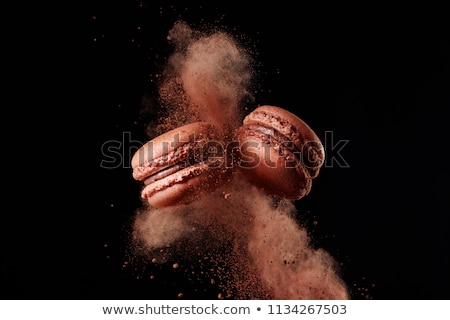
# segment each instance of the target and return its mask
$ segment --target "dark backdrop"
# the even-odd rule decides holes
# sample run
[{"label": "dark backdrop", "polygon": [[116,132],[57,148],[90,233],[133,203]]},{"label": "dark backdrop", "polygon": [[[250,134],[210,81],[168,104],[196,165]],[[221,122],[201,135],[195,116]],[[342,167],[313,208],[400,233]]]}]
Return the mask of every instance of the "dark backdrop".
[{"label": "dark backdrop", "polygon": [[315,245],[326,249],[340,262],[342,277],[349,286],[354,299],[448,299],[450,290],[448,176],[447,110],[449,106],[449,61],[450,39],[438,9],[427,11],[417,8],[294,7],[289,5],[251,5],[244,7],[221,4],[196,5],[159,3],[143,1],[93,1],[89,4],[54,8],[54,14],[29,13],[38,23],[27,27],[22,34],[21,64],[27,66],[22,74],[22,90],[15,100],[30,110],[24,118],[33,125],[32,129],[19,120],[15,123],[30,142],[16,146],[10,153],[24,158],[19,166],[26,171],[20,186],[34,191],[21,192],[3,225],[1,289],[3,298],[36,299],[175,299],[182,290],[187,298],[216,298],[215,286],[203,282],[196,291],[182,273],[168,266],[142,270],[128,261],[126,242],[134,211],[140,206],[139,185],[131,178],[131,168],[101,169],[101,146],[108,141],[123,141],[124,133],[141,142],[145,141],[145,126],[149,119],[141,113],[143,97],[154,99],[156,92],[154,77],[172,51],[165,37],[177,19],[183,20],[194,28],[215,25],[235,35],[253,50],[259,90],[255,93],[256,104],[275,104],[291,110],[311,125],[322,139],[332,131],[333,141],[327,140],[327,157],[337,159],[323,168],[310,195],[295,204],[303,214],[298,220],[308,228]]}]

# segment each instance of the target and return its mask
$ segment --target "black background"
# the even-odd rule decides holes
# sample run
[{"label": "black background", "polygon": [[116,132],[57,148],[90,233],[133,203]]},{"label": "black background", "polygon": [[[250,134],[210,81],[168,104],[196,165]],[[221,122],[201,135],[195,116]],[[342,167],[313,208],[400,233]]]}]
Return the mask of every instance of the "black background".
[{"label": "black background", "polygon": [[[2,297],[12,299],[176,299],[179,291],[188,299],[217,298],[216,288],[211,285],[188,282],[181,270],[172,269],[171,264],[157,268],[130,263],[127,253],[128,231],[136,209],[140,207],[139,186],[132,178],[130,168],[105,169],[99,165],[103,158],[101,147],[106,141],[123,141],[123,133],[129,133],[133,139],[144,142],[148,115],[141,113],[143,97],[155,98],[157,88],[154,79],[173,50],[165,38],[176,20],[184,20],[194,29],[215,26],[230,33],[252,50],[256,72],[255,104],[277,104],[304,118],[323,140],[326,132],[332,132],[334,141],[349,141],[339,152],[349,166],[345,168],[335,162],[323,168],[309,195],[296,203],[301,215],[298,220],[310,230],[314,245],[326,249],[340,262],[342,278],[349,286],[353,299],[450,299],[448,174],[448,129],[450,41],[447,22],[438,8],[428,11],[421,8],[316,7],[261,4],[244,7],[221,4],[182,5],[144,1],[93,1],[88,4],[53,8],[52,14],[35,12],[29,7],[26,15],[37,24],[22,25],[20,36],[10,44],[21,46],[16,77],[21,86],[15,97],[20,112],[14,119],[20,143],[9,149],[7,154],[24,173],[19,185],[11,184],[10,193],[20,197],[6,211],[2,231]],[[15,26],[26,20],[17,18]],[[326,152],[332,155],[332,143]]]}]

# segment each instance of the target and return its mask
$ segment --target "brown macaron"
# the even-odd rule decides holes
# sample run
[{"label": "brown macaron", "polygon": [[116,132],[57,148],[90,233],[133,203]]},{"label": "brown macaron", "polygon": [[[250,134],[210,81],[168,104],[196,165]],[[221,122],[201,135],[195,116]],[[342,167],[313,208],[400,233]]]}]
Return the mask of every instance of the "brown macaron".
[{"label": "brown macaron", "polygon": [[231,168],[227,168],[226,161],[225,147],[223,142],[219,140],[220,136],[214,126],[205,122],[195,122],[180,127],[167,132],[149,141],[136,151],[131,162],[133,178],[144,183],[141,195],[152,206],[158,208],[186,204],[198,199],[203,194],[212,191],[222,184],[231,180]]},{"label": "brown macaron", "polygon": [[242,125],[237,131],[237,139],[240,145],[239,152],[240,161],[238,167],[240,173],[250,182],[269,194],[289,199],[300,199],[309,193],[312,185],[312,180],[318,175],[325,158],[324,148],[320,140],[313,130],[299,117],[285,109],[275,106],[264,105],[257,108],[245,117]]}]

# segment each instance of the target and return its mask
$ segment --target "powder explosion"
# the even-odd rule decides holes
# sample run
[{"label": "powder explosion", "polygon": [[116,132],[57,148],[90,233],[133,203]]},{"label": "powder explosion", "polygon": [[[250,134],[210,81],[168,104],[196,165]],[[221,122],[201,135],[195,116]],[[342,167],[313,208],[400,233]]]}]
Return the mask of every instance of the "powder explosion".
[{"label": "powder explosion", "polygon": [[[235,171],[230,182],[188,204],[173,207],[155,208],[147,204],[137,211],[133,228],[136,252],[147,256],[154,262],[164,262],[172,255],[179,256],[185,261],[190,261],[203,270],[208,269],[212,281],[217,283],[221,291],[218,298],[244,299],[348,299],[349,295],[346,286],[337,274],[334,260],[325,250],[312,248],[307,233],[295,220],[297,212],[293,201],[268,195],[245,180]],[[191,122],[206,121],[218,127],[222,136],[228,138],[241,123],[244,113],[244,102],[254,99],[248,89],[252,78],[249,54],[239,47],[234,39],[224,32],[201,33],[193,30],[185,22],[177,22],[169,32],[168,39],[176,48],[167,63],[159,89],[162,120],[148,128],[149,138]]]}]

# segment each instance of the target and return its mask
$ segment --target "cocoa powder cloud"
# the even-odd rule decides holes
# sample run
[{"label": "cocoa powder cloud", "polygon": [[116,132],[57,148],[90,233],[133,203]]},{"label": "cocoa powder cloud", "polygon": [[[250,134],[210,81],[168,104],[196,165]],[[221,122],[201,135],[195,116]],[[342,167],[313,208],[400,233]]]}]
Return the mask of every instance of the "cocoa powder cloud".
[{"label": "cocoa powder cloud", "polygon": [[[133,228],[136,250],[155,263],[166,260],[162,252],[170,251],[198,266],[202,259],[212,265],[211,276],[218,284],[221,292],[217,298],[248,299],[349,299],[346,285],[339,276],[335,261],[331,255],[322,249],[313,248],[307,232],[296,220],[298,214],[293,201],[267,195],[250,184],[236,172],[231,182],[187,205],[157,209],[145,204],[137,210]],[[194,121],[207,121],[221,128],[224,136],[230,136],[233,130],[239,126],[245,113],[243,102],[253,98],[249,88],[252,78],[251,57],[232,36],[222,31],[202,32],[191,29],[184,21],[178,21],[168,33],[168,41],[173,44],[174,51],[167,61],[159,87],[161,114],[160,121],[149,129],[149,137]]]}]

